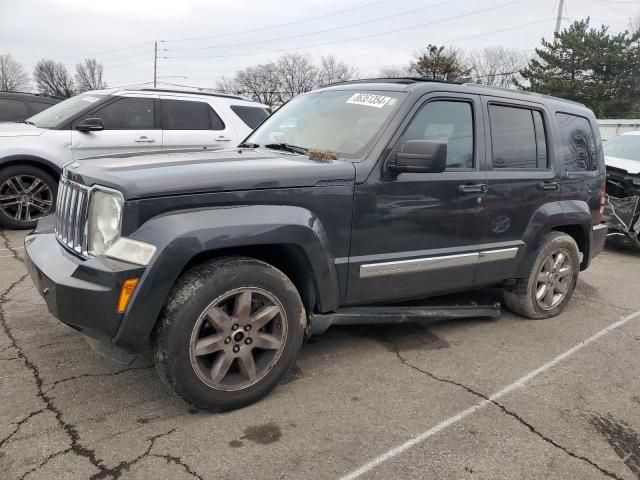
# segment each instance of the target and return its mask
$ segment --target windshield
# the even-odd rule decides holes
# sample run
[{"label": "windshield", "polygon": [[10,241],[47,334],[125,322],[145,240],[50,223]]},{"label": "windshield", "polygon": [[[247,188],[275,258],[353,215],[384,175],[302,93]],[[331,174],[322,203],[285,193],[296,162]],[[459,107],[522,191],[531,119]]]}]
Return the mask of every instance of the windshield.
[{"label": "windshield", "polygon": [[90,108],[94,103],[105,97],[104,95],[84,94],[70,98],[47,109],[27,119],[26,123],[31,123],[40,128],[54,128],[65,122],[72,117],[86,109]]},{"label": "windshield", "polygon": [[603,144],[605,155],[609,156],[638,161],[640,161],[640,135],[620,135],[609,140]]},{"label": "windshield", "polygon": [[272,144],[288,144],[308,149],[329,151],[341,158],[354,159],[361,158],[376,139],[378,133],[400,103],[401,94],[394,92],[340,91],[325,91],[307,94],[295,98],[274,113],[247,139],[247,143],[257,144],[262,146]]}]

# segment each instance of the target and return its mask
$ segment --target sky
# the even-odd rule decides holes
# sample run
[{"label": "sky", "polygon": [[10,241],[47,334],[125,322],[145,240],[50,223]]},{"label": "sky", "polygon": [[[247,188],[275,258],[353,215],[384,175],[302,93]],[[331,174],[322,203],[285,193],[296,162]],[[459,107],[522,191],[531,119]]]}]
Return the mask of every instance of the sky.
[{"label": "sky", "polygon": [[[162,87],[171,84],[214,88],[216,79],[222,76],[232,76],[238,69],[274,60],[284,52],[308,53],[317,61],[321,56],[330,54],[357,67],[360,77],[373,77],[382,68],[407,64],[415,53],[428,44],[453,45],[468,50],[497,45],[533,51],[540,43],[541,38],[552,38],[559,0],[257,0],[105,0],[0,0],[0,54],[11,53],[30,74],[36,62],[44,57],[64,63],[71,72],[83,58],[94,57],[104,65],[104,80],[112,87],[140,85],[153,79],[154,41],[158,41],[157,79]],[[564,0],[563,27],[577,19],[591,16],[593,25],[607,24],[614,33],[628,28],[630,17],[640,14],[640,0]]]}]

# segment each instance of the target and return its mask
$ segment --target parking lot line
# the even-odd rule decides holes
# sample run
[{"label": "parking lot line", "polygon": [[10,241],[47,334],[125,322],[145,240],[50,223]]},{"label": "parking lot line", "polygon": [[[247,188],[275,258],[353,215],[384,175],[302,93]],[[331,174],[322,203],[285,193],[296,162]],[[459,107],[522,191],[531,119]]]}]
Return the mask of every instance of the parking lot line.
[{"label": "parking lot line", "polygon": [[343,476],[338,480],[355,480],[385,462],[399,455],[467,417],[504,396],[523,387],[534,378],[572,355],[586,346],[640,316],[640,310],[608,326],[556,357],[485,399],[466,409],[444,420],[428,430],[389,450],[368,462],[361,467]]}]

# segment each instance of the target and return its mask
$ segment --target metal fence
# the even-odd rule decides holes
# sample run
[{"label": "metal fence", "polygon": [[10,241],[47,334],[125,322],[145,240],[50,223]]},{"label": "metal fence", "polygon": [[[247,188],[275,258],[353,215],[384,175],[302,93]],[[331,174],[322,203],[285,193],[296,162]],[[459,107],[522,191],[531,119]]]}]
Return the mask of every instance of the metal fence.
[{"label": "metal fence", "polygon": [[598,121],[600,133],[603,140],[607,140],[619,134],[630,131],[640,130],[640,119],[599,119]]}]

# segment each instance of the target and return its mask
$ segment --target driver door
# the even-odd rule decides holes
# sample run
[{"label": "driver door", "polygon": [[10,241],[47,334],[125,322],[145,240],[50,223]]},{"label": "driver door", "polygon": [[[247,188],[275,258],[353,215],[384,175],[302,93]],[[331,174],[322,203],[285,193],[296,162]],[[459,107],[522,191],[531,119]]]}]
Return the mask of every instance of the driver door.
[{"label": "driver door", "polygon": [[[91,112],[74,122],[72,129],[72,156],[74,160],[102,155],[106,155],[129,152],[142,152],[162,149],[162,131],[156,115],[157,96],[150,96],[136,97],[121,97]],[[75,125],[87,118],[100,118],[105,126],[103,131],[85,132],[76,130]]]},{"label": "driver door", "polygon": [[[473,286],[485,218],[484,200],[487,180],[484,165],[484,135],[480,97],[473,95],[447,94],[443,96],[433,95],[416,105],[392,141],[389,157],[381,159],[365,183],[356,185],[347,293],[347,303],[352,304],[410,299]],[[442,173],[393,172],[385,166],[409,140],[428,140],[447,143],[447,167]]]}]

